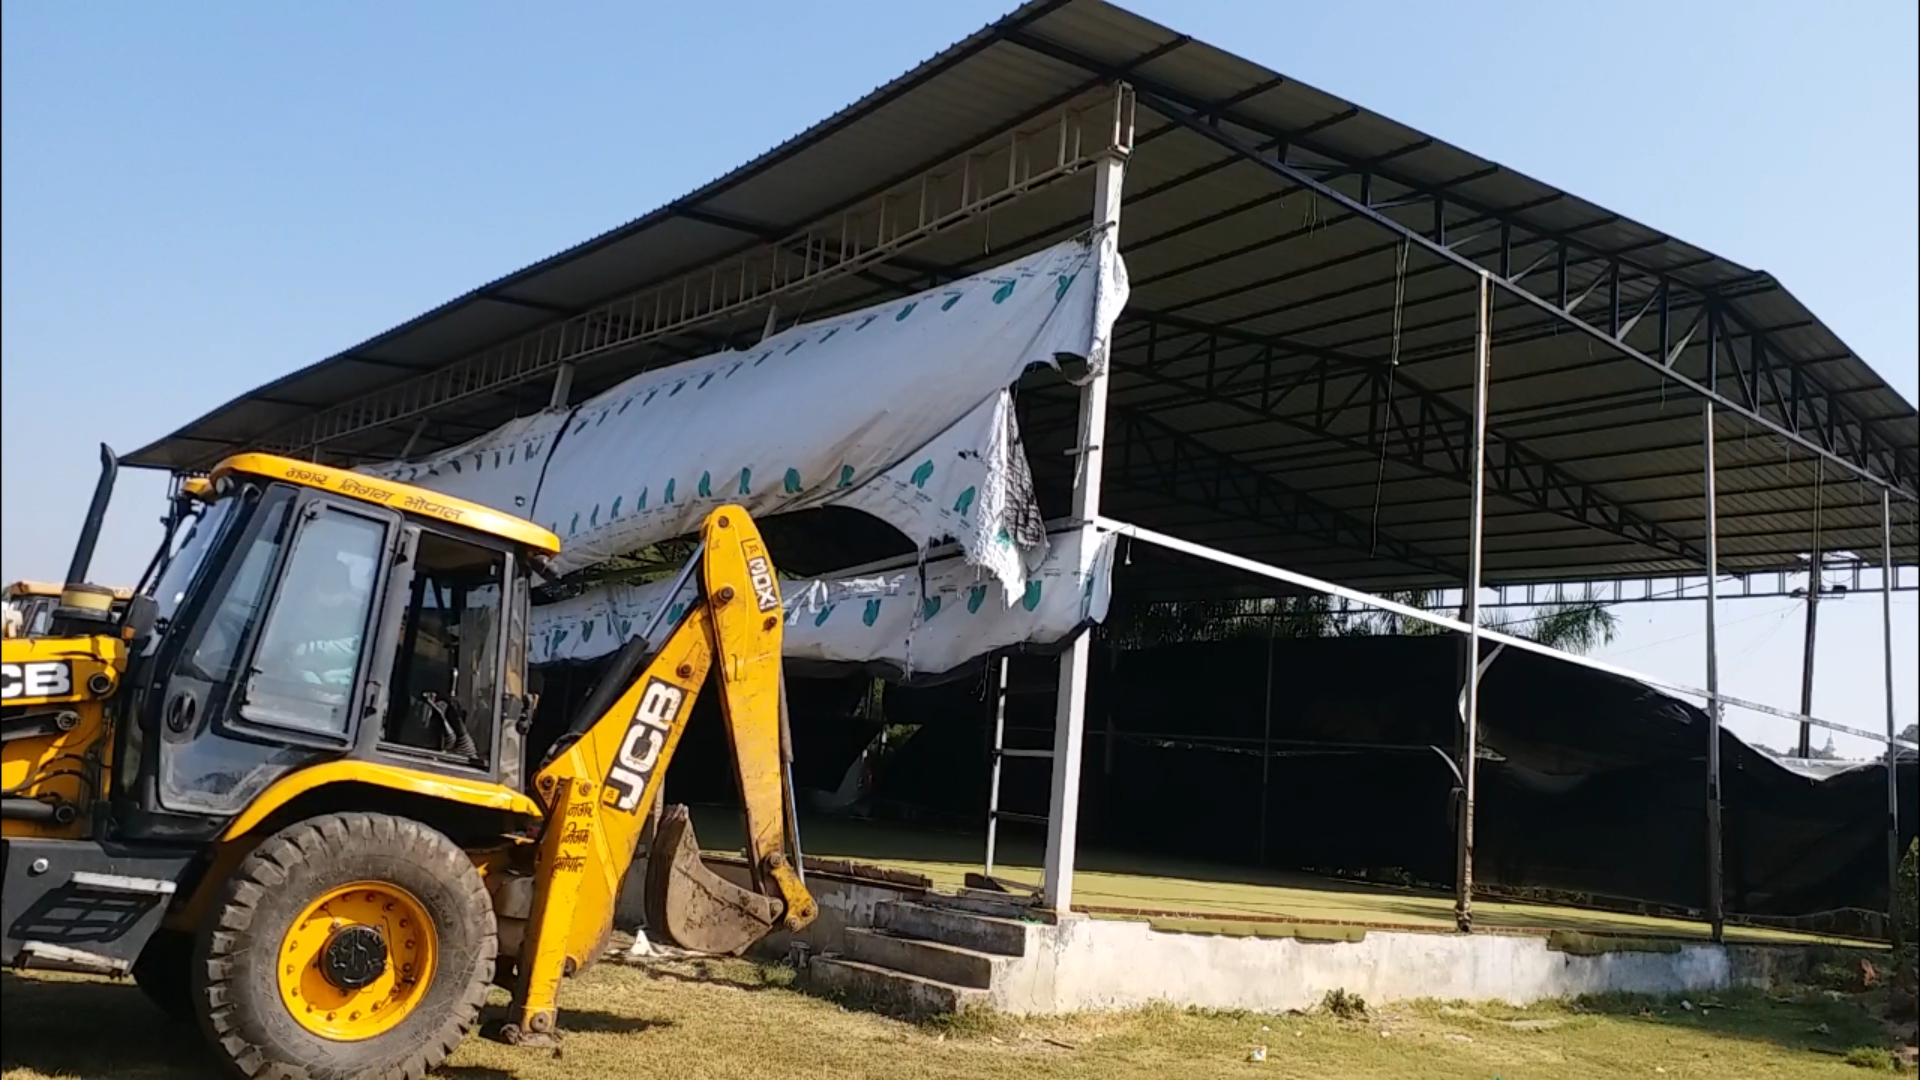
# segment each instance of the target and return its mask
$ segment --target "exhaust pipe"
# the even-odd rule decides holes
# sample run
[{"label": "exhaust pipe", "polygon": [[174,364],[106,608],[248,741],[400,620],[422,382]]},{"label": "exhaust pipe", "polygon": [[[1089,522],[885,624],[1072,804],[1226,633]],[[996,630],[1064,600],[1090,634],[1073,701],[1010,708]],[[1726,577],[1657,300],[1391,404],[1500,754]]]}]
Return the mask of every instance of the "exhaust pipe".
[{"label": "exhaust pipe", "polygon": [[117,476],[118,466],[117,455],[103,442],[100,446],[101,470],[66,577],[54,616],[52,631],[56,636],[85,636],[112,621],[115,598],[112,589],[88,584],[86,580]]},{"label": "exhaust pipe", "polygon": [[101,471],[64,583],[68,585],[83,584],[86,580],[117,476],[118,466],[117,456],[106,443],[101,443],[100,448]]}]

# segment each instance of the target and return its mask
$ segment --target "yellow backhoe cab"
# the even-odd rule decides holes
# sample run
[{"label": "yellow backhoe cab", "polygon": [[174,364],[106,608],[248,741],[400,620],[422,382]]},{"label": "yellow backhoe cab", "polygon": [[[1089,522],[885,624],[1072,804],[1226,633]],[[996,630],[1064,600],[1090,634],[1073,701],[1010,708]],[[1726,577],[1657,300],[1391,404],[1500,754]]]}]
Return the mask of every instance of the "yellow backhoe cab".
[{"label": "yellow backhoe cab", "polygon": [[[677,587],[694,593],[677,622],[629,642],[542,762],[522,760],[535,701],[525,665],[530,588],[559,541],[527,521],[403,484],[261,454],[239,454],[177,489],[164,545],[138,590],[116,609],[93,586],[68,585],[45,634],[4,640],[4,895],[4,964],[132,976],[159,1005],[197,1020],[217,1056],[244,1077],[422,1077],[472,1029],[491,983],[514,992],[500,1035],[519,1043],[555,1039],[558,984],[606,952],[616,900],[696,696],[713,673],[740,777],[753,889],[738,888],[705,869],[682,807],[669,808],[650,845],[644,895],[650,935],[691,950],[737,954],[775,928],[806,926],[816,911],[800,875],[780,652],[783,610],[773,570],[755,525],[740,507],[717,506]],[[114,456],[103,447],[103,471],[68,576],[83,583],[114,481]]]}]

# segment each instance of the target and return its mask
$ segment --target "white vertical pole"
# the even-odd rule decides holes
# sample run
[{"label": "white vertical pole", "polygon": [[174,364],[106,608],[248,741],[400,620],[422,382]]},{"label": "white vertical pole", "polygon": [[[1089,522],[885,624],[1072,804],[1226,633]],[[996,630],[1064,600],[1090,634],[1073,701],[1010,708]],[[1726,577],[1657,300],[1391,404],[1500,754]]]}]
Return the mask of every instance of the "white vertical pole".
[{"label": "white vertical pole", "polygon": [[1457,845],[1456,926],[1462,932],[1472,931],[1473,828],[1477,785],[1477,729],[1482,568],[1484,537],[1485,473],[1485,443],[1490,365],[1490,276],[1482,271],[1479,281],[1473,381],[1474,411],[1470,450],[1471,498],[1468,573],[1462,604],[1462,619],[1468,627],[1466,652],[1461,772],[1464,787]]},{"label": "white vertical pole", "polygon": [[1888,802],[1887,853],[1889,900],[1889,936],[1896,949],[1902,945],[1900,919],[1899,866],[1902,855],[1899,844],[1899,804],[1897,770],[1898,748],[1892,740],[1896,737],[1895,684],[1895,660],[1893,644],[1892,597],[1894,572],[1890,491],[1882,488],[1883,529],[1882,594],[1886,724],[1888,740],[1885,751]]},{"label": "white vertical pole", "polygon": [[[1093,634],[1089,631],[1079,635],[1061,658],[1052,762],[1052,775],[1042,901],[1055,912],[1066,912],[1071,906],[1078,815],[1087,679]],[[1074,519],[1080,523],[1082,552],[1090,551],[1098,536],[1090,524],[1099,514],[1104,435],[1107,421],[1108,364],[1101,366],[1081,389],[1078,437],[1075,453],[1077,465],[1072,508]],[[1093,224],[1101,251],[1108,250],[1099,234],[1103,230],[1113,234],[1111,250],[1116,250],[1125,162],[1124,153],[1110,150],[1095,166]]]},{"label": "white vertical pole", "polygon": [[1712,938],[1716,943],[1724,939],[1724,924],[1720,735],[1723,711],[1719,696],[1719,674],[1717,644],[1717,546],[1717,500],[1715,454],[1715,409],[1711,398],[1703,402],[1704,432],[1704,452],[1705,522],[1707,566],[1706,643],[1707,685],[1707,808],[1708,911]]}]

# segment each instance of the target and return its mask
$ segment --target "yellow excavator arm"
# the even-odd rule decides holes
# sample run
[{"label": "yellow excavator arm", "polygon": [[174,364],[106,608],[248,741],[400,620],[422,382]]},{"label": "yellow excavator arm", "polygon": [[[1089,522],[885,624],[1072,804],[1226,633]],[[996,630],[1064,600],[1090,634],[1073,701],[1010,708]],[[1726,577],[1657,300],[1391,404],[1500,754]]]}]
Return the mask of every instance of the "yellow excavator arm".
[{"label": "yellow excavator arm", "polygon": [[678,743],[710,671],[715,679],[733,751],[744,809],[751,892],[720,878],[702,863],[684,806],[668,809],[650,844],[644,890],[649,935],[701,952],[737,954],[777,927],[795,931],[813,921],[817,909],[797,870],[797,834],[791,859],[787,851],[793,808],[781,656],[783,611],[774,571],[758,530],[742,508],[723,505],[705,519],[700,546],[675,592],[698,570],[698,593],[656,650],[643,637],[614,659],[604,693],[597,690],[534,780],[534,795],[546,814],[533,871],[533,898],[520,955],[519,979],[507,1035],[518,1042],[552,1037],[561,978],[590,964],[606,948],[618,897]]}]

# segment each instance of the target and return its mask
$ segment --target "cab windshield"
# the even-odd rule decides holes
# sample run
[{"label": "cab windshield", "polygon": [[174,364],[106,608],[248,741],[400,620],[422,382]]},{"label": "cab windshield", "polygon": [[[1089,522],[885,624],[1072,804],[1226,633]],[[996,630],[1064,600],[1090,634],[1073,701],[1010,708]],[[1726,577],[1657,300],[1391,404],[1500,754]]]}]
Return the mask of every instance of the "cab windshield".
[{"label": "cab windshield", "polygon": [[233,516],[238,497],[229,497],[220,500],[200,513],[189,528],[184,539],[155,584],[153,594],[157,609],[156,627],[162,628],[173,619],[205,560],[207,553],[217,540],[225,525]]}]

